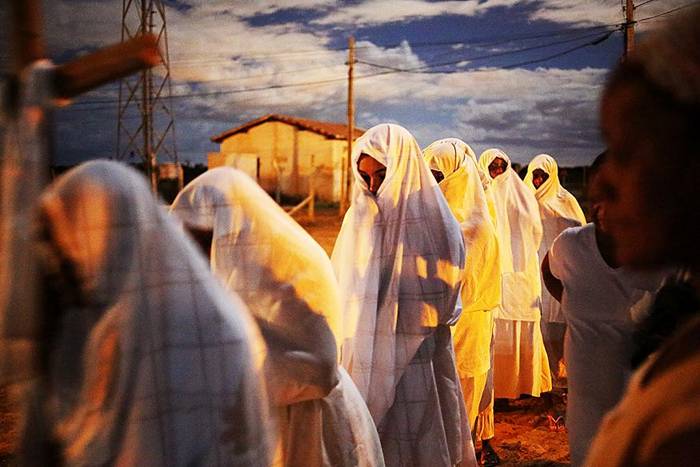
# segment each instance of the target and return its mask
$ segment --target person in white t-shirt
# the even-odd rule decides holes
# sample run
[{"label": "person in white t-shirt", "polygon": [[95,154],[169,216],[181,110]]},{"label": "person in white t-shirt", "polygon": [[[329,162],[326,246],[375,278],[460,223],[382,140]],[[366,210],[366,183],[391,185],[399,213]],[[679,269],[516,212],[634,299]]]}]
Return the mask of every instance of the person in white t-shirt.
[{"label": "person in white t-shirt", "polygon": [[614,248],[605,224],[605,210],[595,180],[602,156],[594,162],[589,194],[593,222],[583,226],[566,229],[556,238],[542,263],[542,274],[545,285],[553,297],[561,303],[561,308],[567,323],[567,330],[564,341],[564,357],[567,365],[569,389],[566,420],[569,436],[572,466],[582,465],[589,446],[603,417],[621,398],[632,370],[630,362],[634,347],[632,340],[634,326],[630,311],[635,304],[659,286],[662,276],[655,273],[643,273],[619,267],[613,258]]}]

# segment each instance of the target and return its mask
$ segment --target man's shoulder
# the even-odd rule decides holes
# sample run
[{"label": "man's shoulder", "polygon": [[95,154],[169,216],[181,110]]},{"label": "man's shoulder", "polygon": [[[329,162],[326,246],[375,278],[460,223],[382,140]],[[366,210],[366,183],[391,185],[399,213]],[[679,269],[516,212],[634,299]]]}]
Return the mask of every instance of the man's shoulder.
[{"label": "man's shoulder", "polygon": [[594,224],[590,223],[582,226],[569,227],[563,230],[555,240],[560,245],[577,245],[590,243],[591,238],[594,234]]}]

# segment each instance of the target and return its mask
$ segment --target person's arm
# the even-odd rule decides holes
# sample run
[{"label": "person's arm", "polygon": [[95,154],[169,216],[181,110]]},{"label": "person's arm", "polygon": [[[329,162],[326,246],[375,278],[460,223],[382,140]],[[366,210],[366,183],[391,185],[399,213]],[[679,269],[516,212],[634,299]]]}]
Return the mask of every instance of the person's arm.
[{"label": "person's arm", "polygon": [[543,281],[548,292],[559,302],[561,302],[563,291],[563,286],[562,282],[553,275],[550,269],[549,262],[549,253],[547,253],[542,261],[541,270]]}]

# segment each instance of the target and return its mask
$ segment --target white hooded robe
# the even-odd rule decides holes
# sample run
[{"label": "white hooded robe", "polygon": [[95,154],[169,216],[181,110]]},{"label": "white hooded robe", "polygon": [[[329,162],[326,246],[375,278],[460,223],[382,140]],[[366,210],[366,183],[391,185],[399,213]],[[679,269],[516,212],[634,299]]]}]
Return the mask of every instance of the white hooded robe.
[{"label": "white hooded robe", "polygon": [[211,274],[198,251],[157,203],[141,175],[116,162],[97,161],[84,164],[59,177],[43,194],[40,203],[42,240],[39,247],[50,293],[43,319],[50,332],[42,343],[47,354],[46,395],[42,409],[29,424],[29,432],[49,430],[63,465],[141,465],[166,466],[213,465],[268,466],[272,455],[262,369],[266,351],[243,303],[227,294]]},{"label": "white hooded robe", "polygon": [[481,154],[479,165],[486,174],[493,159],[500,158],[508,163],[506,171],[492,180],[489,188],[493,193],[496,217],[495,222],[499,242],[502,276],[502,302],[496,318],[496,331],[494,357],[494,383],[495,397],[515,399],[522,394],[538,395],[551,389],[551,378],[540,327],[540,263],[537,252],[542,238],[542,227],[537,202],[532,192],[512,169],[510,159],[505,153],[497,149],[490,149]]},{"label": "white hooded robe", "polygon": [[211,251],[212,269],[228,288],[241,296],[261,327],[269,349],[269,359],[266,374],[272,401],[277,408],[280,438],[275,464],[289,466],[382,466],[383,460],[377,432],[364,402],[347,373],[338,366],[336,337],[342,333],[338,288],[328,256],[309,234],[290,217],[248,175],[229,167],[221,167],[206,172],[186,186],[173,203],[172,212],[188,226],[213,232]]},{"label": "white hooded robe", "polygon": [[[340,285],[344,324],[342,347],[342,361],[365,399],[378,427],[387,466],[447,466],[463,462],[473,466],[475,458],[462,459],[465,448],[471,441],[448,326],[459,318],[455,306],[459,291],[465,255],[460,229],[424,160],[416,141],[408,131],[398,125],[382,124],[369,130],[355,142],[352,155],[352,168],[354,179],[352,202],[344,220],[331,258]],[[386,176],[376,195],[372,194],[358,172],[358,160],[363,153],[386,166]]]}]

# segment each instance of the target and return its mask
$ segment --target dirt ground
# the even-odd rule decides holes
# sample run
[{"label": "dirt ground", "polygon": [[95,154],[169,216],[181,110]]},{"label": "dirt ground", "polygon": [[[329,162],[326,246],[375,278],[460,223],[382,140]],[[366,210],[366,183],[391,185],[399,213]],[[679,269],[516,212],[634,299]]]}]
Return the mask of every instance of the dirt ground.
[{"label": "dirt ground", "polygon": [[[569,465],[569,449],[565,428],[560,431],[550,431],[541,398],[525,398],[515,401],[511,401],[506,408],[497,409],[495,414],[496,436],[492,443],[502,461],[502,466],[537,467],[561,467]],[[330,256],[341,223],[337,209],[317,209],[314,223],[310,222],[305,211],[294,217],[319,243]],[[557,407],[558,413],[564,413],[565,407]]]}]

